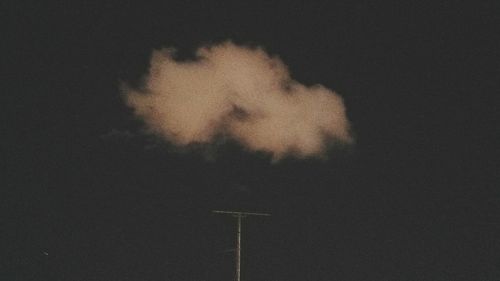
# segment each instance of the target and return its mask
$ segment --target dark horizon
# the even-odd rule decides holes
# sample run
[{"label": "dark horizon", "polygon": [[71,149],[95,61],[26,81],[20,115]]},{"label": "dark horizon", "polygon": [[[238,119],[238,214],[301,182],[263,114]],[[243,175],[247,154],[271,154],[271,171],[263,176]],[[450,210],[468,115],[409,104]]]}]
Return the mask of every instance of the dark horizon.
[{"label": "dark horizon", "polygon": [[[243,232],[242,281],[399,280],[500,280],[500,209],[498,127],[496,116],[498,109],[498,5],[493,1],[464,2],[445,1],[433,4],[389,2],[383,5],[366,2],[335,1],[272,3],[197,4],[191,1],[144,3],[130,1],[70,4],[61,2],[21,4],[11,0],[1,6],[7,25],[4,81],[6,88],[1,100],[7,123],[2,140],[3,185],[1,189],[2,223],[0,280],[109,280],[232,281],[234,276],[234,220],[211,214],[214,209],[272,213],[268,219],[246,219]],[[234,142],[181,149],[144,132],[145,127],[125,104],[120,86],[125,82],[138,87],[147,71],[152,50],[175,46],[180,58],[190,58],[199,46],[229,40],[244,45],[261,46],[269,53],[278,56],[288,65],[292,78],[308,86],[320,84],[336,91],[343,99],[356,143],[347,147],[333,146],[326,159],[298,159],[290,157],[275,163],[267,153],[251,153]]]}]

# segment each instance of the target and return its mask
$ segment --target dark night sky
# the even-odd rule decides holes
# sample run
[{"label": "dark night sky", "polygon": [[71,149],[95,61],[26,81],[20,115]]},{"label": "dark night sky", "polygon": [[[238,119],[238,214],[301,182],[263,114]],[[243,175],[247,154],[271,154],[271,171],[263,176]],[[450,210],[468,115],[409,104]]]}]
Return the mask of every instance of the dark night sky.
[{"label": "dark night sky", "polygon": [[[234,220],[209,213],[213,209],[235,209],[272,212],[272,218],[248,218],[244,226],[243,281],[421,280],[500,280],[500,210],[498,124],[494,116],[498,109],[499,53],[498,42],[500,9],[494,1],[440,1],[429,6],[421,1],[384,1],[384,6],[367,1],[295,1],[261,4],[237,1],[230,5],[196,3],[192,1],[139,4],[124,0],[74,4],[62,1],[21,4],[13,1],[1,3],[4,48],[1,104],[5,122],[1,141],[2,175],[0,225],[0,280],[107,280],[232,281]],[[175,45],[186,57],[201,44],[231,39],[238,43],[264,46],[270,53],[279,55],[289,67],[293,78],[308,85],[320,83],[341,93],[357,140],[353,147],[332,152],[328,160],[287,160],[271,165],[267,155],[248,153],[232,143],[208,151],[180,152],[155,138],[141,134],[142,124],[123,103],[119,87],[120,81],[138,83],[147,69],[152,49]]]}]

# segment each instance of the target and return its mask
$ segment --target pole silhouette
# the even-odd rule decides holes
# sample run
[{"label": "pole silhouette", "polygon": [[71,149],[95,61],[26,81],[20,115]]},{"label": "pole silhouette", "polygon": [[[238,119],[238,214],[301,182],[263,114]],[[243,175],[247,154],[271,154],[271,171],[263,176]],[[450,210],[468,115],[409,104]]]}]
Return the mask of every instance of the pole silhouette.
[{"label": "pole silhouette", "polygon": [[249,216],[270,216],[270,214],[264,213],[243,212],[233,211],[224,211],[214,210],[213,213],[230,215],[237,218],[237,228],[236,247],[236,251],[235,260],[236,258],[235,267],[235,281],[241,281],[241,236],[242,218]]}]

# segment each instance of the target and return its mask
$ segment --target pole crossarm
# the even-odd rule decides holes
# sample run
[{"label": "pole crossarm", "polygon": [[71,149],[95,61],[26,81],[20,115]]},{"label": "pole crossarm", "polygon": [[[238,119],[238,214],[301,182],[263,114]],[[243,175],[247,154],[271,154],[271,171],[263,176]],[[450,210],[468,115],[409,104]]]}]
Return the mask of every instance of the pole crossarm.
[{"label": "pole crossarm", "polygon": [[271,216],[270,214],[266,213],[247,212],[231,211],[215,210],[211,211],[214,213],[221,214],[229,214],[235,216],[239,216],[243,217],[248,216]]},{"label": "pole crossarm", "polygon": [[219,214],[232,215],[232,216],[237,218],[236,248],[236,252],[235,259],[236,259],[235,266],[236,266],[235,271],[235,281],[241,281],[241,230],[242,218],[249,216],[270,216],[270,214],[264,213],[246,212],[232,211],[228,211],[214,210],[211,212]]}]

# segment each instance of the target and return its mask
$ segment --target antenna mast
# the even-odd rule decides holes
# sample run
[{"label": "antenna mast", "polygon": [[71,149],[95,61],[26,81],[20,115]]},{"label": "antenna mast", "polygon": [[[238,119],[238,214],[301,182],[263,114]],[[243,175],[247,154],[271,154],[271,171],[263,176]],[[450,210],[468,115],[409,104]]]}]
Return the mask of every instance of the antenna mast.
[{"label": "antenna mast", "polygon": [[236,256],[235,254],[236,262],[236,268],[235,281],[241,281],[241,232],[242,218],[249,216],[270,216],[270,214],[264,213],[243,212],[231,211],[224,211],[214,210],[213,213],[230,215],[237,218],[237,228],[236,251]]}]

